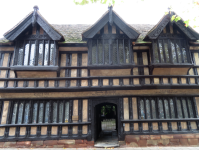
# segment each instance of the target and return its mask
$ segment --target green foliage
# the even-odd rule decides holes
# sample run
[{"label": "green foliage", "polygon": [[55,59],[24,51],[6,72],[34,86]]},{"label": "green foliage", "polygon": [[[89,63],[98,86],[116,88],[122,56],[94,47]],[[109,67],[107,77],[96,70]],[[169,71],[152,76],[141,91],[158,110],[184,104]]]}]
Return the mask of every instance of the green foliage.
[{"label": "green foliage", "polygon": [[74,0],[74,3],[77,5],[85,5],[91,3],[97,3],[98,2],[102,4],[107,4],[108,2],[109,6],[110,6],[115,4],[115,0],[82,0],[79,2],[78,0]]},{"label": "green foliage", "polygon": [[190,26],[189,25],[189,21],[191,20],[187,20],[185,21],[184,22],[186,27]]}]

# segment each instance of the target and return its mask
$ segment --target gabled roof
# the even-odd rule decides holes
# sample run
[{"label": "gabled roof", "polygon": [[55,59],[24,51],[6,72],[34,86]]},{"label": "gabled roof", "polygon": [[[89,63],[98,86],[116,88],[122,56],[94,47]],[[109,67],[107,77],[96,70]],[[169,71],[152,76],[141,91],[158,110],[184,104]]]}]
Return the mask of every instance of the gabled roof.
[{"label": "gabled roof", "polygon": [[57,31],[53,27],[53,26],[48,23],[43,16],[39,13],[38,8],[36,5],[34,8],[34,11],[30,12],[27,16],[11,29],[4,34],[4,36],[7,40],[12,41],[13,41],[26,29],[31,25],[33,25],[33,26],[37,23],[41,26],[46,33],[54,40],[62,40],[63,38],[63,36]]},{"label": "gabled roof", "polygon": [[144,39],[144,40],[151,39],[157,39],[160,34],[166,26],[170,22],[176,25],[190,40],[198,40],[199,38],[199,34],[192,28],[190,26],[186,27],[184,22],[183,19],[180,20],[176,22],[177,21],[173,21],[171,22],[171,17],[172,15],[176,15],[176,13],[175,12],[171,12],[168,14],[163,16],[157,24],[149,31]]},{"label": "gabled roof", "polygon": [[121,18],[116,12],[112,10],[112,7],[109,7],[109,10],[106,12],[105,13],[97,22],[85,31],[82,34],[83,38],[90,39],[88,38],[93,38],[97,33],[101,29],[109,22],[111,26],[114,22],[130,39],[136,40],[138,37],[140,33],[137,30],[130,26],[123,20]]}]

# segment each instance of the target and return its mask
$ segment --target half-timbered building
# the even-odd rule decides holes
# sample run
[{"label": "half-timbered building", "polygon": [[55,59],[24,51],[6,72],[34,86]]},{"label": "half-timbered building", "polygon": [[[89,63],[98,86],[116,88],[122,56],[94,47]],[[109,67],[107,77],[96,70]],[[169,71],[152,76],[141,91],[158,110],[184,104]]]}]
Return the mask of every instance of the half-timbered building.
[{"label": "half-timbered building", "polygon": [[0,147],[80,147],[105,146],[99,140],[107,139],[116,143],[108,142],[109,146],[116,146],[123,145],[135,147],[144,146],[171,146],[198,145],[199,131],[199,75],[199,41],[199,34],[190,27],[186,27],[182,19],[177,22],[171,20],[171,16],[176,13],[170,11],[166,16],[165,14],[156,25],[142,24],[127,24],[110,6],[107,12],[93,25],[80,24],[74,25],[61,25],[49,24],[39,12],[37,5],[32,12],[10,30],[4,34],[4,38],[0,40]]}]

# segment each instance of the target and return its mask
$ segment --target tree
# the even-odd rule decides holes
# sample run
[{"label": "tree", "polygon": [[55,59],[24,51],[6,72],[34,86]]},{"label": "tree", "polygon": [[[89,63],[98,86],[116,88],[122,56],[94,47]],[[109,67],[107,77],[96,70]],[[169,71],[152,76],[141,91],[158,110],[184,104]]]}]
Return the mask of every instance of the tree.
[{"label": "tree", "polygon": [[[86,5],[90,3],[97,3],[104,4],[108,4],[109,6],[112,5],[114,6],[116,4],[116,0],[73,0],[76,5]],[[186,8],[184,8],[184,12],[187,13],[188,13],[190,9],[196,9],[194,8],[198,9],[197,8],[199,9],[199,0],[185,0],[187,1],[182,1],[184,2],[188,3],[186,4],[191,3],[191,6]],[[199,15],[195,13],[195,16],[194,17],[190,15],[189,14],[190,18],[186,20],[184,20],[184,22],[186,27],[188,27],[191,20],[197,21],[195,20],[199,19]],[[176,21],[176,22],[182,19],[181,18],[181,17],[177,15],[173,15],[171,18],[171,21]],[[194,25],[194,29],[196,27],[199,27],[199,25]],[[123,2],[126,0],[119,0],[117,1]],[[170,9],[171,11],[172,9],[172,3]],[[143,0],[136,0],[139,1],[145,1]],[[166,15],[169,12],[165,12]]]}]

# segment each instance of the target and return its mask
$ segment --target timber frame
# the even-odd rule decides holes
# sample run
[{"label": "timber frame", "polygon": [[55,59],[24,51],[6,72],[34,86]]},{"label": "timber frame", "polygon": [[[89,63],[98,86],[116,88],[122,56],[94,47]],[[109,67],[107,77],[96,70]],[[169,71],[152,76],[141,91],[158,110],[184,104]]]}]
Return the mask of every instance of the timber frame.
[{"label": "timber frame", "polygon": [[[80,35],[83,43],[67,43],[66,38],[74,35],[63,33],[50,24],[44,19],[38,11],[38,7],[36,5],[33,11],[15,27],[3,35],[13,44],[0,45],[0,141],[25,141],[71,139],[81,139],[89,141],[96,140],[98,133],[96,131],[96,115],[95,108],[107,104],[116,106],[117,110],[117,123],[116,127],[119,141],[125,140],[125,135],[150,135],[199,133],[199,91],[199,45],[197,41],[199,38],[199,34],[189,27],[184,27],[183,21],[171,22],[170,19],[174,13],[170,12],[161,19],[159,23],[150,30],[143,38],[145,41],[139,42],[142,33],[132,26],[123,21],[111,6],[107,12],[93,25]],[[181,51],[176,55],[176,62],[174,62],[172,53],[171,44],[172,40],[180,42],[178,50],[176,46],[173,52]],[[50,50],[50,44],[54,44],[53,51],[53,61],[50,65],[50,53],[45,52],[46,47]],[[28,52],[28,65],[24,65],[25,53],[25,42],[29,43]],[[35,43],[33,65],[30,65],[31,51],[31,42]],[[42,58],[38,66],[39,52],[39,44],[42,44]],[[19,56],[19,41],[23,41],[22,57]],[[167,61],[166,51],[163,41],[167,41],[169,61]],[[44,65],[45,58],[44,54],[47,54],[47,65]],[[17,64],[18,58],[21,58],[21,65]],[[47,134],[43,134],[44,127]],[[155,54],[155,48],[158,52]],[[157,44],[159,41],[162,45]],[[46,42],[48,46],[44,46]]]}]

